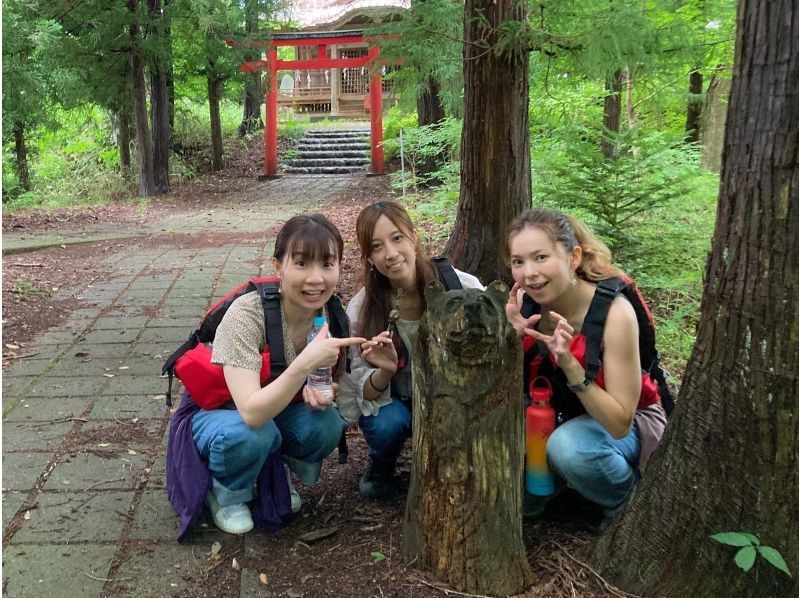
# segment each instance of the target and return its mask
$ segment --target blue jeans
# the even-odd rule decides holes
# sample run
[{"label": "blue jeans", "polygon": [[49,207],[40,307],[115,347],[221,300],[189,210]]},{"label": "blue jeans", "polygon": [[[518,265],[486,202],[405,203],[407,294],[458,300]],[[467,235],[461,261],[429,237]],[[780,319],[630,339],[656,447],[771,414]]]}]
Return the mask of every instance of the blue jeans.
[{"label": "blue jeans", "polygon": [[607,516],[613,515],[626,501],[638,478],[637,468],[640,450],[638,431],[635,423],[630,433],[621,439],[615,439],[598,422],[588,415],[582,415],[566,422],[557,428],[548,440],[547,445],[548,462],[553,472],[587,499],[598,504]]},{"label": "blue jeans", "polygon": [[412,426],[412,420],[410,408],[405,401],[394,398],[390,404],[381,407],[375,416],[361,416],[358,422],[369,448],[369,454],[371,458],[393,464],[397,459],[406,440],[411,436]]},{"label": "blue jeans", "polygon": [[257,428],[249,428],[243,421],[238,411],[234,409],[201,410],[192,417],[193,438],[201,458],[208,466],[212,479],[212,488],[220,505],[225,506],[247,502],[253,498],[253,486],[268,455],[280,449],[290,466],[307,485],[318,482],[322,461],[337,445],[346,424],[333,408],[317,411],[311,410],[302,403],[291,403],[274,419]]}]

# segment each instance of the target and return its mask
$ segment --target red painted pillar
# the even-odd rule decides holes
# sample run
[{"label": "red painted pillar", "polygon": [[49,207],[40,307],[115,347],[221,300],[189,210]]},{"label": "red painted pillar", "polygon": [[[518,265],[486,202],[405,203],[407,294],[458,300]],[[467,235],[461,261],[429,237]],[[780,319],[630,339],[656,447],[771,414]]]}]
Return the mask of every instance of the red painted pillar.
[{"label": "red painted pillar", "polygon": [[264,172],[265,177],[275,177],[277,174],[277,124],[278,102],[277,49],[272,47],[267,50],[268,74],[268,80],[266,98],[265,149]]},{"label": "red painted pillar", "polygon": [[371,158],[372,174],[376,175],[384,173],[384,162],[382,145],[382,100],[381,69],[378,61],[379,51],[377,47],[372,47],[368,50],[370,59],[369,66],[377,70],[370,80],[370,115],[371,137]]}]

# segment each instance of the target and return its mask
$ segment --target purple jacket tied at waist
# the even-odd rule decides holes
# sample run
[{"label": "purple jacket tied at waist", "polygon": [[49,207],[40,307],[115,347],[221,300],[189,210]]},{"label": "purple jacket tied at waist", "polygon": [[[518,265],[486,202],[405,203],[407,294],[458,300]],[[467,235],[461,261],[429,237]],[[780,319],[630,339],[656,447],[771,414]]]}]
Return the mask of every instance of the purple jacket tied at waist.
[{"label": "purple jacket tied at waist", "polygon": [[[181,541],[203,512],[206,496],[211,487],[211,475],[199,455],[192,434],[192,416],[201,408],[184,392],[181,403],[171,418],[166,463],[166,479],[168,500],[180,517],[180,527],[177,539]],[[250,504],[254,524],[256,528],[276,531],[292,517],[290,497],[283,460],[276,451],[267,458],[258,476],[256,496]]]}]

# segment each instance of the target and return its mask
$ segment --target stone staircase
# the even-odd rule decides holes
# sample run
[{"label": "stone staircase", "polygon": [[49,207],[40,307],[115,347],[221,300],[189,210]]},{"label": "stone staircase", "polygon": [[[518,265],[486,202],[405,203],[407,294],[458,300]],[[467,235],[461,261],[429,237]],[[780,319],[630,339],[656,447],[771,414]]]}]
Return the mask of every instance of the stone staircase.
[{"label": "stone staircase", "polygon": [[370,132],[366,129],[349,129],[347,130],[310,130],[291,150],[290,158],[285,158],[282,170],[286,174],[341,174],[366,171],[370,163],[368,155],[370,144],[369,138]]}]

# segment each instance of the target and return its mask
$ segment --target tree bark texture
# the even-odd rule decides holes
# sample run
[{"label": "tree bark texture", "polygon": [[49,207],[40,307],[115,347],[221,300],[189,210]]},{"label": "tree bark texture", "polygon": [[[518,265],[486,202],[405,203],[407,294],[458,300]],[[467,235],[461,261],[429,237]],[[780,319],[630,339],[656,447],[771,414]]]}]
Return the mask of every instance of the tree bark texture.
[{"label": "tree bark texture", "polygon": [[[440,89],[438,81],[430,75],[426,81],[425,88],[417,97],[418,126],[425,126],[441,122],[445,116],[439,93]],[[443,164],[446,157],[444,151],[435,155],[425,156],[421,163],[417,166],[417,174],[426,177],[435,171]],[[429,180],[428,185],[440,184],[442,180]]]},{"label": "tree bark texture", "polygon": [[700,96],[703,92],[703,77],[702,72],[698,69],[693,69],[689,76],[689,91],[687,103],[687,110],[685,126],[685,138],[687,142],[694,143],[698,142],[700,138],[700,128],[703,103]]},{"label": "tree bark texture", "polygon": [[717,173],[721,173],[721,163],[725,132],[725,121],[727,113],[731,82],[730,77],[730,72],[726,72],[724,76],[716,75],[712,76],[706,94],[706,101],[703,110],[701,165]]},{"label": "tree bark texture", "polygon": [[[255,71],[246,74],[244,88],[243,117],[237,131],[240,137],[254,132],[264,127],[261,115],[261,105],[264,100],[264,90],[262,86],[262,76],[260,71]],[[255,0],[245,0],[244,4],[245,16],[245,29],[248,36],[257,36],[259,28],[259,2]],[[258,51],[244,53],[244,61],[257,61],[260,57]]]},{"label": "tree bark texture", "polygon": [[149,197],[157,194],[154,176],[152,140],[149,132],[147,102],[145,86],[144,67],[139,48],[140,36],[140,27],[136,16],[138,0],[127,0],[127,6],[133,17],[129,27],[130,47],[129,53],[133,90],[133,113],[136,132],[136,138],[139,175],[138,193],[140,197]]},{"label": "tree bark texture", "polygon": [[437,281],[426,288],[427,310],[420,321],[419,340],[413,355],[413,465],[404,523],[403,556],[458,591],[503,596],[521,593],[533,580],[522,540],[521,502],[524,449],[520,344],[504,313],[508,288],[498,280],[483,290],[445,291]]},{"label": "tree bark texture", "polygon": [[25,136],[25,128],[23,123],[19,122],[15,122],[14,127],[15,149],[15,162],[18,179],[21,187],[26,191],[31,191],[31,186]]},{"label": "tree bark texture", "polygon": [[502,257],[505,226],[531,204],[528,98],[529,94],[528,69],[528,53],[522,50],[496,53],[495,48],[498,40],[497,27],[505,21],[526,21],[526,3],[510,0],[465,0],[464,74],[465,78],[463,130],[461,148],[461,180],[459,205],[454,227],[445,249],[456,267],[474,274],[484,281],[491,281],[501,275],[510,282],[510,275]]},{"label": "tree bark texture", "polygon": [[[170,101],[168,85],[171,57],[171,51],[155,53],[150,62],[152,131],[153,139],[153,165],[155,184],[158,193],[165,194],[171,192],[169,174],[169,158],[171,143],[170,110]],[[149,34],[162,40],[167,46],[171,46],[168,22],[162,8],[161,0],[148,0],[151,23]]]},{"label": "tree bark texture", "polygon": [[223,169],[223,144],[220,114],[221,79],[211,76],[207,76],[207,84],[210,118],[212,149],[212,171],[218,171]]},{"label": "tree bark texture", "polygon": [[121,110],[117,113],[118,133],[118,143],[120,159],[120,170],[122,174],[127,176],[129,170],[131,166],[131,159],[130,144],[131,140],[130,129],[130,122],[129,117],[126,111]]},{"label": "tree bark texture", "polygon": [[624,71],[618,68],[606,81],[606,94],[604,98],[603,127],[603,137],[601,141],[601,151],[606,158],[610,159],[614,157],[616,146],[616,136],[620,133],[621,110],[621,95]]},{"label": "tree bark texture", "polygon": [[736,549],[708,539],[717,532],[750,532],[782,553],[795,577],[797,573],[798,477],[798,111],[798,0],[742,0],[739,4],[735,65],[727,123],[716,228],[706,274],[697,340],[687,368],[680,395],[662,444],[649,464],[647,473],[617,522],[598,540],[591,556],[603,576],[625,590],[646,596],[797,596],[797,582],[758,557],[757,571],[744,572],[733,562]]}]

